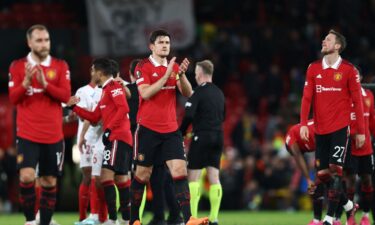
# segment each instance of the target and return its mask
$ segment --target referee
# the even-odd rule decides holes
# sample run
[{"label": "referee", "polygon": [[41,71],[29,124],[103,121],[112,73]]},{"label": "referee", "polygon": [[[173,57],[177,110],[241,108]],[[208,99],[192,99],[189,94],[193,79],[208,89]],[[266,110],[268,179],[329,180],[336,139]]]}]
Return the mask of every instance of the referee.
[{"label": "referee", "polygon": [[210,185],[209,195],[210,205],[210,217],[209,215],[210,224],[214,225],[218,225],[218,216],[222,194],[222,189],[219,178],[220,160],[223,148],[223,131],[222,126],[225,116],[225,100],[223,92],[212,82],[212,78],[214,69],[213,63],[209,60],[204,60],[196,64],[195,71],[195,76],[198,86],[190,98],[185,105],[185,116],[182,122],[180,129],[184,137],[190,123],[192,123],[193,129],[193,134],[191,146],[187,156],[188,162],[188,176],[191,199],[191,206],[192,216],[196,217],[197,215],[200,193],[199,180],[201,176],[201,169],[206,168]]}]

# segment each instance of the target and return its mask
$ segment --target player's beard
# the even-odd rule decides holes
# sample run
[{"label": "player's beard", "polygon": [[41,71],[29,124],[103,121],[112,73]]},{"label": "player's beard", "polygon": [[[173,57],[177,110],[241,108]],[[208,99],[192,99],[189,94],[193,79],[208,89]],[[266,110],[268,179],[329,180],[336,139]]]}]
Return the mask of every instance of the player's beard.
[{"label": "player's beard", "polygon": [[326,49],[322,48],[321,51],[322,54],[324,55],[328,55],[334,53],[334,50],[332,49]]},{"label": "player's beard", "polygon": [[46,59],[50,53],[50,50],[48,49],[43,49],[39,51],[33,50],[32,49],[33,54],[37,56],[38,57],[40,61],[42,61]]}]

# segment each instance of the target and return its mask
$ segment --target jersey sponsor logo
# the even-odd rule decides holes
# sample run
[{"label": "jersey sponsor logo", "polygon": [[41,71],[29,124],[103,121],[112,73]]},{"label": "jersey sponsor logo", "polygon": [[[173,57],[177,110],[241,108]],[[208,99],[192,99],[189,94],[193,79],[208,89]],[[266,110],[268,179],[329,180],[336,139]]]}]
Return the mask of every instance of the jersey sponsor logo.
[{"label": "jersey sponsor logo", "polygon": [[318,74],[316,77],[316,78],[321,79],[322,78],[321,74]]},{"label": "jersey sponsor logo", "polygon": [[118,95],[123,95],[123,88],[119,88],[111,90],[112,96],[113,97],[120,96]]},{"label": "jersey sponsor logo", "polygon": [[137,84],[144,81],[144,78],[143,77],[139,79],[137,79],[136,84]]},{"label": "jersey sponsor logo", "polygon": [[46,72],[46,78],[50,80],[54,80],[56,77],[56,71],[53,69],[48,69]]},{"label": "jersey sponsor logo", "polygon": [[33,96],[31,95],[38,93],[43,93],[44,91],[44,89],[38,88],[34,88],[30,86],[31,87],[27,87],[29,88],[27,89],[25,94],[29,96]]},{"label": "jersey sponsor logo", "polygon": [[342,90],[342,88],[328,87],[324,87],[321,85],[316,85],[316,91],[317,93],[328,92],[341,92]]},{"label": "jersey sponsor logo", "polygon": [[343,75],[341,74],[343,73],[337,73],[339,72],[335,73],[334,74],[334,79],[335,81],[339,81],[342,80]]}]

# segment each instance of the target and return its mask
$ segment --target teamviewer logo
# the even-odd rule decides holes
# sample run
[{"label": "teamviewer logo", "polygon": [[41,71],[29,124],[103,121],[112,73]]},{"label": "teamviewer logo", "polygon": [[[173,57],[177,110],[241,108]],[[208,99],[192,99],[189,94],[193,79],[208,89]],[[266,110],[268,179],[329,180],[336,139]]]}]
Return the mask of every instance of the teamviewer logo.
[{"label": "teamviewer logo", "polygon": [[317,93],[321,93],[322,91],[322,86],[320,85],[316,85],[316,91]]}]

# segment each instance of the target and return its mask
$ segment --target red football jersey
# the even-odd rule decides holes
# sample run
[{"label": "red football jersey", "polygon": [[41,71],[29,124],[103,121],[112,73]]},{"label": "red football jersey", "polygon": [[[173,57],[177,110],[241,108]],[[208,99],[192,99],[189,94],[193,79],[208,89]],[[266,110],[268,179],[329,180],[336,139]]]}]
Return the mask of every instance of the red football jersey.
[{"label": "red football jersey", "polygon": [[315,151],[316,146],[315,145],[315,139],[314,135],[315,131],[314,126],[314,122],[313,120],[309,120],[307,124],[307,125],[309,132],[309,141],[305,141],[301,139],[300,133],[300,129],[301,125],[297,124],[292,126],[287,133],[285,140],[286,145],[290,148],[294,143],[297,143],[299,148],[302,153]]},{"label": "red football jersey", "polygon": [[[300,116],[301,124],[306,125],[310,109],[312,102],[313,108],[313,117],[315,124],[316,133],[321,135],[331,133],[350,125],[350,114],[353,102],[354,104],[354,109],[357,115],[363,115],[363,109],[361,95],[360,81],[358,72],[353,65],[339,57],[336,63],[330,67],[325,62],[324,58],[309,65],[307,71],[301,107],[301,114]],[[361,116],[357,121],[357,130],[359,134],[364,134],[364,122]]]},{"label": "red football jersey", "polygon": [[112,130],[109,138],[111,141],[116,140],[120,140],[127,143],[131,146],[133,145],[132,135],[130,130],[129,109],[124,92],[123,87],[119,83],[114,81],[112,77],[103,84],[103,89],[101,98],[98,104],[93,112],[88,111],[78,106],[74,107],[73,111],[77,113],[81,117],[88,120],[92,123],[98,123],[102,118],[103,126],[103,130],[108,129]]},{"label": "red football jersey", "polygon": [[25,66],[27,62],[36,65],[35,61],[31,57],[31,53],[27,57],[13,61],[9,69],[9,95],[11,102],[17,106],[17,136],[34,142],[50,144],[58,142],[63,138],[62,119],[62,108],[61,103],[68,101],[71,93],[70,78],[70,74],[68,66],[66,62],[49,56],[41,64],[46,79],[48,84],[45,90],[37,80],[35,75],[33,76],[30,87],[26,90],[22,85],[25,74]]},{"label": "red football jersey", "polygon": [[[179,67],[177,63],[175,63],[172,74],[166,83],[159,92],[147,100],[143,99],[140,94],[139,110],[137,116],[137,122],[141,125],[157,132],[164,133],[173,132],[178,129],[178,125],[176,115],[176,98],[177,76]],[[137,66],[135,72],[137,79],[137,85],[147,84],[151,85],[159,80],[165,73],[167,69],[167,63],[161,65],[158,63],[150,55],[150,57],[141,61]]]},{"label": "red football jersey", "polygon": [[355,145],[355,136],[353,136],[359,132],[357,132],[357,128],[356,119],[357,119],[356,115],[354,111],[352,111],[351,116],[351,125],[350,129],[351,139],[352,140],[351,145],[352,155],[359,156],[370,155],[374,152],[373,151],[371,143],[370,128],[370,118],[373,118],[375,114],[374,109],[374,97],[371,91],[370,90],[362,89],[362,95],[364,112],[365,130],[365,143],[362,147],[357,149]]}]

